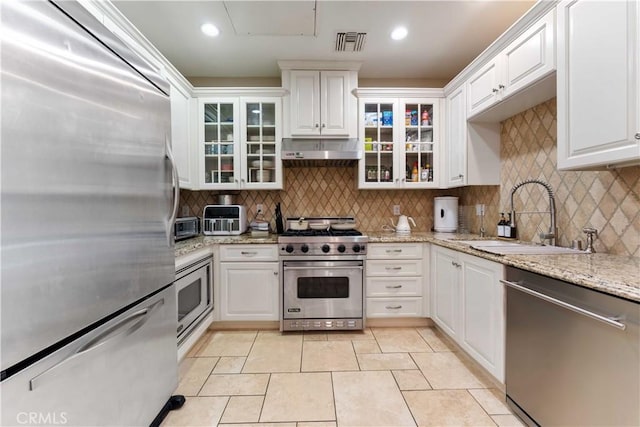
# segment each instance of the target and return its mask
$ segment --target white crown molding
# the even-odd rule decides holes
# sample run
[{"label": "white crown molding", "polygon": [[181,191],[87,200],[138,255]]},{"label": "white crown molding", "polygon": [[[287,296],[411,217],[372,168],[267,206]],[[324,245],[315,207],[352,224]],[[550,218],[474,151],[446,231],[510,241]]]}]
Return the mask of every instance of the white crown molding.
[{"label": "white crown molding", "polygon": [[361,68],[362,62],[352,61],[312,61],[290,60],[281,60],[276,62],[281,70],[338,70],[357,71]]},{"label": "white crown molding", "polygon": [[374,87],[370,88],[358,88],[353,90],[352,93],[359,98],[384,97],[409,98],[444,98],[444,90],[441,88],[388,88],[376,88]]},{"label": "white crown molding", "polygon": [[286,89],[273,87],[274,88],[266,87],[197,87],[193,89],[193,96],[197,98],[213,96],[241,96],[264,97],[282,97],[289,93]]}]

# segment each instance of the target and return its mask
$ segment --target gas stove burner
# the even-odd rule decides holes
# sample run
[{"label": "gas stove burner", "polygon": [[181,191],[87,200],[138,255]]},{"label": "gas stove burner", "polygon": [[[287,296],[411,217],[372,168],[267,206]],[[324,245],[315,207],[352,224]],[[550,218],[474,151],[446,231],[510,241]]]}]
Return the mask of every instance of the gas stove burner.
[{"label": "gas stove burner", "polygon": [[337,230],[333,229],[325,230],[314,230],[310,229],[304,230],[293,230],[289,229],[284,232],[280,235],[287,237],[291,236],[298,237],[327,237],[362,236],[361,232],[357,230]]}]

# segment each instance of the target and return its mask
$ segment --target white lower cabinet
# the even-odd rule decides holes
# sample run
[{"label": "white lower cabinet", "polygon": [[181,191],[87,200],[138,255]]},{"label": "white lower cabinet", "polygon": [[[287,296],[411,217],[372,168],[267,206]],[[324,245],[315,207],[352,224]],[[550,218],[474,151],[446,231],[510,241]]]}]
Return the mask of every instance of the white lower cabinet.
[{"label": "white lower cabinet", "polygon": [[[277,260],[277,245],[220,245],[220,321],[273,321],[279,319],[278,291],[279,287],[279,264]],[[274,254],[273,258],[268,258],[268,254]]]},{"label": "white lower cabinet", "polygon": [[366,315],[370,318],[393,317],[421,317],[428,314],[428,300],[425,277],[427,268],[428,256],[428,246],[420,243],[402,243],[400,244],[370,244],[368,248],[366,280]]},{"label": "white lower cabinet", "polygon": [[505,316],[504,309],[504,289],[499,280],[504,278],[504,265],[434,245],[432,249],[431,280],[432,320],[453,339],[472,357],[499,381],[504,383]]}]

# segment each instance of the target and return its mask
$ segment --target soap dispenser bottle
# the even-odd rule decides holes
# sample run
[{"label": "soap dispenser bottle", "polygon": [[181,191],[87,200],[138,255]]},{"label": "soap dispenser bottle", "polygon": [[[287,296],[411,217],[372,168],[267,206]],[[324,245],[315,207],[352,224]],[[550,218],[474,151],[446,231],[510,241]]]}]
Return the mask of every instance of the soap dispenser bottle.
[{"label": "soap dispenser bottle", "polygon": [[499,214],[501,215],[500,219],[497,225],[497,236],[500,237],[505,237],[505,233],[506,219],[504,215],[504,213]]}]

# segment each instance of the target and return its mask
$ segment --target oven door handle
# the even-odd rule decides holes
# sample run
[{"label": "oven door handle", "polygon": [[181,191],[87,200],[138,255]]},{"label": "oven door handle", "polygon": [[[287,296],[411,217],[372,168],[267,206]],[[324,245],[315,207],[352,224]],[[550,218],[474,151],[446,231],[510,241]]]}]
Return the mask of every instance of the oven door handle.
[{"label": "oven door handle", "polygon": [[314,267],[310,266],[302,267],[297,267],[283,266],[283,270],[287,271],[294,270],[296,271],[309,270],[362,270],[364,266],[357,266],[324,266]]}]

